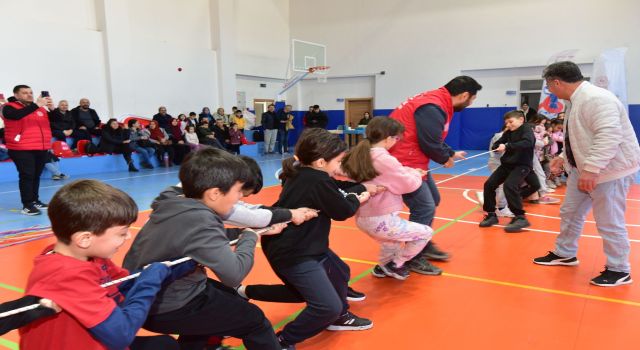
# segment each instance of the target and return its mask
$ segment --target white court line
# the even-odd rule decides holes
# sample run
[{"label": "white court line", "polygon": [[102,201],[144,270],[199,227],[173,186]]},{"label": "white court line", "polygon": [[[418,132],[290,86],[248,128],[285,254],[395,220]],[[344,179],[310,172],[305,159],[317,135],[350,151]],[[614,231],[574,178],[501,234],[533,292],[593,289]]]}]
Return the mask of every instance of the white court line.
[{"label": "white court line", "polygon": [[[453,218],[436,217],[437,216],[434,218],[446,221],[456,221],[462,223],[478,225],[479,222],[463,220],[457,220]],[[525,231],[548,233],[558,235],[561,233],[557,231],[546,230],[527,228],[522,229]],[[598,235],[586,235],[582,234],[581,237],[591,238],[602,239],[602,237]],[[640,243],[640,240],[634,239],[629,239],[629,242]],[[496,224],[495,227],[505,227],[505,225]],[[404,211],[400,211],[400,213],[409,214],[409,212]],[[512,234],[517,234],[516,232]]]},{"label": "white court line", "polygon": [[448,181],[476,171],[488,167],[488,165],[486,165],[478,168],[473,168],[468,171],[465,172],[454,176],[449,178],[444,179],[434,183],[439,184],[440,184]]},{"label": "white court line", "polygon": [[[437,188],[441,189],[460,190],[465,191],[463,190],[483,191],[483,189],[462,188],[454,187],[446,187],[444,186],[440,187],[440,186]],[[563,197],[566,195],[551,193],[549,193],[546,195],[559,197]],[[634,199],[628,198],[625,200],[629,201],[640,202],[640,199]],[[447,180],[449,179],[444,179]]]}]

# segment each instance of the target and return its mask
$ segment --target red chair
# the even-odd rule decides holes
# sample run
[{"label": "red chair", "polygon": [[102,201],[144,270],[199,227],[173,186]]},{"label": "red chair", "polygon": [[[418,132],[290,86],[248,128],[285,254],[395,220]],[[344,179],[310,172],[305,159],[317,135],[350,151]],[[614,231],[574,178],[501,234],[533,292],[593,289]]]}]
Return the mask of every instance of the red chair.
[{"label": "red chair", "polygon": [[79,140],[77,143],[77,151],[79,155],[87,155],[86,150],[86,145],[92,141],[89,140]]},{"label": "red chair", "polygon": [[73,157],[74,154],[66,142],[62,141],[54,141],[52,145],[52,150],[54,154],[58,157],[68,158],[69,157]]}]

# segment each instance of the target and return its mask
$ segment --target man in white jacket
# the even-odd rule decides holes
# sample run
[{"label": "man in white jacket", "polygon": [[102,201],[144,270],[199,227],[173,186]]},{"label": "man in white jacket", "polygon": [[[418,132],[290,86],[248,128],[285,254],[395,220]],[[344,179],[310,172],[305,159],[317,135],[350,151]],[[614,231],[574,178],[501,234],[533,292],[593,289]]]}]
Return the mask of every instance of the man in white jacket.
[{"label": "man in white jacket", "polygon": [[546,67],[543,73],[550,91],[559,98],[569,101],[564,123],[565,135],[565,146],[561,157],[552,161],[551,170],[558,173],[563,167],[569,174],[564,202],[560,210],[561,228],[554,251],[545,256],[534,259],[534,263],[542,265],[577,265],[578,240],[581,234],[587,213],[592,208],[598,231],[602,238],[607,261],[603,272],[591,280],[592,284],[600,286],[616,286],[631,283],[629,258],[630,246],[625,221],[626,197],[635,175],[640,168],[640,147],[625,108],[615,95],[605,89],[597,87],[585,81],[578,66],[571,62],[557,62]]}]

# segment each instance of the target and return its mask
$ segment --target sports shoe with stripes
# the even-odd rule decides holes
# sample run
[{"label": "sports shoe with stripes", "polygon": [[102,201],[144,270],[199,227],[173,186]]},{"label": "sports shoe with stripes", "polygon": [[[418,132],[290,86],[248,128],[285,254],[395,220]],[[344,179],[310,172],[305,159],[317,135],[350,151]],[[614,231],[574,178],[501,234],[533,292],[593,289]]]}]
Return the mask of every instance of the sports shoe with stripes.
[{"label": "sports shoe with stripes", "polygon": [[409,277],[410,273],[409,274],[409,269],[406,265],[408,264],[406,264],[400,267],[396,267],[395,263],[392,261],[382,266],[381,265],[381,269],[386,275],[387,276],[392,277],[399,280],[405,280]]},{"label": "sports shoe with stripes", "polygon": [[542,257],[534,258],[533,261],[536,264],[550,266],[574,266],[579,264],[579,260],[575,257],[571,257],[565,258],[566,257],[561,257],[550,251],[547,255]]},{"label": "sports shoe with stripes", "polygon": [[620,285],[629,284],[633,282],[629,273],[623,272],[611,271],[606,266],[604,271],[602,271],[600,275],[592,279],[590,283],[594,285],[605,287],[611,287]]},{"label": "sports shoe with stripes", "polygon": [[346,331],[365,330],[369,329],[373,327],[373,322],[367,319],[359,317],[350,312],[348,312],[338,318],[335,322],[327,327],[327,330],[336,331]]},{"label": "sports shoe with stripes", "polygon": [[366,295],[364,293],[357,291],[350,287],[348,287],[347,298],[348,301],[362,301],[366,299]]},{"label": "sports shoe with stripes", "polygon": [[375,266],[372,271],[372,275],[375,277],[379,278],[383,278],[387,277],[387,276],[379,265],[375,265]]}]

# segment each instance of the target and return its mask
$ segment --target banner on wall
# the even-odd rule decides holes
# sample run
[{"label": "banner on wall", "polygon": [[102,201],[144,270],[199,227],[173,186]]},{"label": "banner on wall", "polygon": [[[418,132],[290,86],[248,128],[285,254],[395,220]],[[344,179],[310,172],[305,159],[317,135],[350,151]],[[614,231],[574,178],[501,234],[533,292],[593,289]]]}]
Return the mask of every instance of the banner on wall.
[{"label": "banner on wall", "polygon": [[626,48],[616,48],[606,50],[599,55],[594,61],[592,78],[591,80],[594,85],[604,88],[614,93],[625,106],[628,110],[626,74],[625,65],[625,55],[628,49]]},{"label": "banner on wall", "polygon": [[[565,110],[565,103],[549,91],[546,81],[543,78],[543,83],[539,106],[538,107],[538,113],[541,114],[550,119],[555,118],[557,114]],[[549,58],[547,65],[557,62],[573,60],[579,50],[575,49],[569,49],[556,53]]]}]

